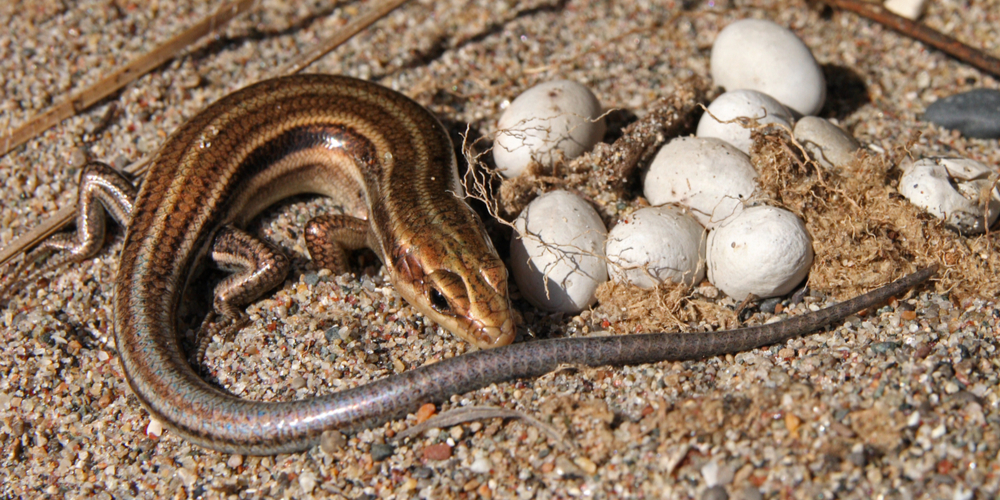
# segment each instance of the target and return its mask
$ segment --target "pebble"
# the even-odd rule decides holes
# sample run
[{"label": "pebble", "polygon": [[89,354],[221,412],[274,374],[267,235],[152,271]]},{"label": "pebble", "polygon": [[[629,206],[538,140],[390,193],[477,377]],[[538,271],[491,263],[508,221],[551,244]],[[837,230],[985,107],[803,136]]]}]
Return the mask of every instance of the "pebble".
[{"label": "pebble", "polygon": [[911,20],[917,20],[923,13],[926,2],[926,0],[886,0],[883,6],[888,10],[898,15]]},{"label": "pebble", "polygon": [[146,431],[147,436],[154,439],[158,438],[161,436],[163,429],[162,423],[158,420],[154,418],[150,418]]},{"label": "pebble", "polygon": [[711,74],[716,84],[728,90],[743,89],[756,90],[771,96],[800,115],[814,115],[822,108],[826,95],[826,85],[823,73],[808,47],[791,31],[771,21],[752,19],[744,19],[730,24],[721,31],[713,44],[711,54]]},{"label": "pebble", "polygon": [[342,449],[346,443],[346,439],[342,433],[338,431],[324,431],[321,436],[320,443],[320,447],[322,451],[330,455]]},{"label": "pebble", "polygon": [[298,477],[299,485],[303,493],[309,494],[313,491],[317,484],[317,477],[313,472],[309,471],[303,471]]},{"label": "pebble", "polygon": [[630,283],[641,288],[650,289],[666,281],[692,285],[701,281],[706,273],[704,267],[706,231],[686,210],[671,205],[643,208],[621,221],[609,232],[605,251],[608,259],[608,273],[614,281]]},{"label": "pebble", "polygon": [[579,467],[567,458],[564,456],[558,456],[555,461],[555,473],[562,477],[571,476],[582,477],[583,473]]},{"label": "pebble", "polygon": [[843,167],[852,161],[855,153],[860,147],[859,142],[852,136],[836,125],[823,118],[811,116],[806,116],[797,121],[793,130],[794,137],[819,164],[826,168]]},{"label": "pebble", "polygon": [[806,277],[813,260],[812,242],[803,222],[794,214],[786,210],[768,206],[758,206],[747,209],[709,234],[707,245],[708,278],[716,286],[735,300],[743,300],[749,293],[763,299],[787,294]]},{"label": "pebble", "polygon": [[227,466],[235,469],[243,464],[243,456],[236,454],[231,455],[227,461]]},{"label": "pebble", "polygon": [[741,123],[733,120],[740,118],[754,118],[760,125],[769,124],[779,124],[791,130],[794,119],[786,107],[769,95],[754,90],[739,89],[726,92],[713,101],[699,120],[696,135],[704,138],[713,137],[727,142],[748,155],[753,144],[752,131]]},{"label": "pebble", "polygon": [[706,485],[710,487],[727,485],[733,481],[735,471],[727,465],[720,465],[717,461],[713,459],[704,464],[701,469],[701,473],[705,481]]},{"label": "pebble", "polygon": [[590,204],[581,198],[567,191],[557,190],[545,194],[532,201],[513,222],[519,236],[511,239],[511,262],[513,274],[522,295],[537,308],[557,312],[579,312],[596,302],[596,288],[608,279],[604,255],[604,248],[607,232],[601,218]]},{"label": "pebble", "polygon": [[743,208],[743,203],[757,190],[756,171],[746,154],[722,140],[711,138],[680,137],[672,140],[656,154],[643,180],[643,194],[652,205],[676,203],[690,208],[693,216],[706,228],[712,229],[728,217],[738,214]]},{"label": "pebble", "polygon": [[706,489],[701,496],[701,500],[728,500],[729,496],[724,487],[720,485],[716,485]]},{"label": "pebble", "polygon": [[929,121],[947,129],[957,130],[967,137],[991,139],[1000,138],[1000,90],[979,88],[940,99],[929,105],[923,116],[924,120]]},{"label": "pebble", "polygon": [[473,461],[468,468],[473,472],[478,473],[484,474],[488,473],[492,470],[493,466],[489,459],[485,457],[480,456]]},{"label": "pebble", "polygon": [[519,176],[532,159],[547,167],[561,156],[570,160],[589,150],[602,139],[606,129],[599,101],[587,87],[574,81],[559,80],[539,84],[520,94],[501,115],[497,125],[498,131],[493,149],[494,160],[500,172],[508,178]]},{"label": "pebble", "polygon": [[392,456],[395,451],[395,449],[392,445],[376,443],[371,445],[370,451],[372,460],[376,462],[381,461]]},{"label": "pebble", "polygon": [[423,448],[422,455],[425,460],[446,460],[452,456],[452,447],[445,443],[440,443],[432,445]]},{"label": "pebble", "polygon": [[741,490],[737,493],[737,498],[740,500],[763,500],[763,495],[758,489],[751,486],[747,486]]}]

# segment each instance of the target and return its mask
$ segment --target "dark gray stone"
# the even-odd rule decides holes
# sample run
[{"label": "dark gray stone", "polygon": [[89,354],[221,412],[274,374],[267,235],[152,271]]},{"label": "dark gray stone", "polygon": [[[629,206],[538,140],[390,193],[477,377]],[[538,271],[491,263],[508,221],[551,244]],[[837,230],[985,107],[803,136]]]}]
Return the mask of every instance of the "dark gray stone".
[{"label": "dark gray stone", "polygon": [[1000,137],[1000,91],[992,89],[977,89],[970,91],[950,96],[930,104],[922,118],[948,129],[958,130],[967,137],[992,139]]},{"label": "dark gray stone", "polygon": [[707,489],[702,493],[701,500],[728,500],[729,496],[727,492],[724,487],[720,485],[717,485]]},{"label": "dark gray stone", "polygon": [[372,444],[370,451],[372,459],[375,462],[381,461],[393,455],[395,450],[393,446],[385,444]]}]

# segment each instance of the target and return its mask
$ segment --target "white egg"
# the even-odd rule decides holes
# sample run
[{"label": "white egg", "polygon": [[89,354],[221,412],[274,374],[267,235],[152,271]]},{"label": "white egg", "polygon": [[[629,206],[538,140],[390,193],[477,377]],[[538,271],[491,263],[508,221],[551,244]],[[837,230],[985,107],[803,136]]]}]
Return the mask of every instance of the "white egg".
[{"label": "white egg", "polygon": [[704,226],[711,229],[725,219],[740,212],[744,204],[757,189],[756,172],[748,156],[731,145],[718,139],[710,138],[681,137],[674,139],[660,150],[654,158],[644,178],[644,195],[653,206],[674,203],[689,207],[693,216]]},{"label": "white egg", "polygon": [[709,233],[707,247],[708,278],[715,286],[734,299],[743,300],[749,293],[761,298],[781,296],[788,293],[806,277],[814,257],[810,236],[803,223],[795,214],[783,209],[767,206],[748,208]]},{"label": "white egg", "polygon": [[699,120],[696,135],[700,137],[714,137],[727,142],[748,155],[752,146],[751,129],[734,120],[742,117],[753,118],[760,124],[781,124],[791,130],[793,118],[790,112],[779,102],[766,94],[752,90],[740,89],[726,92],[713,101]]},{"label": "white egg", "polygon": [[589,88],[576,82],[565,80],[559,80],[536,85],[519,95],[502,114],[497,125],[498,130],[493,149],[493,157],[499,171],[508,178],[519,176],[532,159],[547,166],[561,155],[568,159],[574,158],[589,150],[603,138],[606,127],[601,111],[601,105]]},{"label": "white egg", "polygon": [[836,125],[823,118],[808,116],[797,121],[793,130],[794,137],[819,164],[826,168],[842,167],[853,160],[855,152],[861,147],[856,139]]},{"label": "white egg", "polygon": [[[907,158],[901,166],[903,173],[899,183],[899,192],[914,204],[943,220],[952,228],[964,234],[975,234],[983,232],[995,222],[1000,211],[1000,193],[993,187],[989,176],[996,171],[981,163],[971,159],[938,157],[921,159],[915,162]],[[991,189],[985,203],[980,198],[982,193]]]},{"label": "white egg", "polygon": [[745,19],[731,23],[721,31],[713,44],[711,55],[711,74],[716,84],[728,90],[743,89],[755,90],[769,95],[801,115],[814,115],[822,108],[826,94],[826,82],[822,71],[808,47],[791,31],[771,21],[752,19]]},{"label": "white egg", "polygon": [[552,191],[534,199],[514,221],[517,233],[511,242],[511,263],[514,277],[522,295],[538,308],[550,311],[579,312],[596,302],[595,292],[598,286],[607,280],[604,247],[607,231],[599,215],[584,199],[566,191]]},{"label": "white egg", "polygon": [[627,282],[639,287],[649,289],[667,281],[692,285],[702,281],[705,273],[705,229],[684,209],[670,205],[640,209],[621,221],[609,232],[606,247],[609,274],[614,281]]}]

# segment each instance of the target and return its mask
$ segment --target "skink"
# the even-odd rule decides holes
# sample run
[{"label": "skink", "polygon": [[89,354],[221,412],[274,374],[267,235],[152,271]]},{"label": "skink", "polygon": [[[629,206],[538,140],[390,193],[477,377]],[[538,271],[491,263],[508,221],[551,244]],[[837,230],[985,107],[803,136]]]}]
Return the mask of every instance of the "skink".
[{"label": "skink", "polygon": [[[414,410],[419,405],[509,379],[540,376],[567,362],[595,366],[697,359],[769,345],[808,333],[880,302],[930,278],[937,266],[928,267],[882,288],[817,312],[767,325],[722,332],[555,339],[508,345],[516,334],[507,293],[507,273],[476,214],[463,202],[452,145],[443,127],[428,111],[404,96],[372,83],[339,76],[301,75],[265,81],[237,91],[207,108],[170,136],[156,156],[139,192],[104,164],[92,163],[83,171],[76,234],[58,235],[31,252],[24,262],[38,261],[57,251],[49,264],[82,259],[97,251],[104,236],[103,209],[127,227],[115,288],[115,340],[130,388],[150,413],[183,437],[202,446],[226,452],[255,455],[294,452],[315,445],[324,431],[372,426]],[[288,261],[274,248],[239,229],[265,207],[298,192],[333,196],[344,206],[345,214],[321,217],[308,223],[305,235],[310,255],[320,266],[343,271],[346,250],[368,246],[381,258],[396,290],[419,311],[479,347],[491,347],[323,397],[287,402],[263,402],[240,399],[204,381],[189,363],[179,344],[176,318],[183,291],[204,258],[233,273],[216,287],[216,300],[201,329],[202,336],[238,328],[242,322],[241,308],[284,280]]]}]

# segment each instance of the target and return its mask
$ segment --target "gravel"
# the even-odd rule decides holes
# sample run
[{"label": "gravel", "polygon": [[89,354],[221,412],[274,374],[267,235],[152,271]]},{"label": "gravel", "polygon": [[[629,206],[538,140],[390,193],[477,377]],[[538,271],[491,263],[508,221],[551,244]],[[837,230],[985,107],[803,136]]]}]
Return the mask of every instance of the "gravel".
[{"label": "gravel", "polygon": [[[103,498],[423,497],[544,498],[583,496],[602,498],[992,498],[1000,492],[1000,422],[996,333],[1000,314],[993,302],[920,292],[819,334],[760,350],[701,361],[599,369],[567,368],[534,380],[500,384],[451,398],[446,407],[489,405],[526,412],[556,427],[576,448],[568,452],[520,418],[466,423],[456,439],[448,428],[396,442],[393,437],[413,423],[413,416],[352,435],[332,435],[308,452],[270,457],[234,457],[193,446],[153,423],[126,386],[111,338],[112,286],[121,231],[98,257],[53,273],[0,306],[4,352],[0,357],[0,497]],[[814,9],[803,2],[593,2],[452,2],[413,1],[309,69],[372,79],[418,99],[454,130],[492,137],[498,115],[516,94],[541,81],[566,77],[590,86],[603,104],[636,113],[692,76],[708,77],[710,44],[722,27],[742,17],[767,18],[791,29],[812,49],[832,86],[823,115],[853,134],[870,151],[889,150],[916,131],[924,133],[912,149],[915,155],[961,154],[993,166],[1000,163],[997,141],[966,138],[918,120],[934,100],[973,88],[998,88],[997,80],[857,16]],[[462,354],[471,349],[414,312],[394,291],[376,261],[366,260],[354,273],[364,280],[315,272],[305,257],[301,231],[309,216],[329,208],[329,201],[299,200],[267,213],[249,229],[274,241],[293,257],[293,270],[282,288],[246,309],[252,322],[230,342],[213,341],[206,364],[211,379],[241,397],[270,400],[301,398],[356,386],[407,368]],[[39,136],[0,160],[0,246],[72,201],[77,170],[84,156],[123,166],[156,149],[169,132],[208,103],[267,74],[357,14],[366,5],[262,0],[257,10],[107,100]],[[205,2],[41,1],[0,5],[0,89],[0,126],[17,126],[70,91],[84,86],[208,14]],[[926,23],[995,54],[1000,53],[1000,0],[937,2],[927,6]],[[517,298],[525,322],[518,339],[603,330],[600,310],[575,316],[543,314]],[[811,295],[798,304],[782,301],[782,318],[832,302]],[[733,472],[731,481],[709,487],[702,472],[709,462]]]}]

